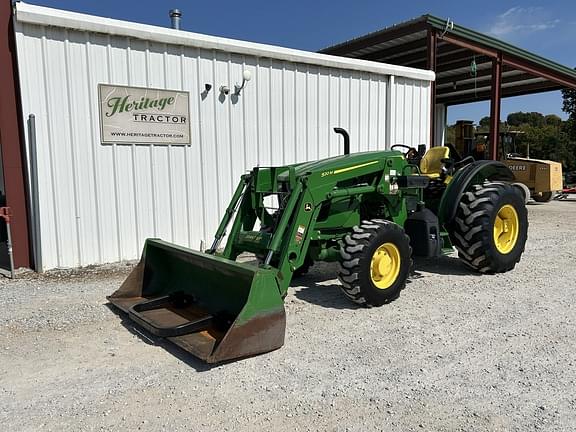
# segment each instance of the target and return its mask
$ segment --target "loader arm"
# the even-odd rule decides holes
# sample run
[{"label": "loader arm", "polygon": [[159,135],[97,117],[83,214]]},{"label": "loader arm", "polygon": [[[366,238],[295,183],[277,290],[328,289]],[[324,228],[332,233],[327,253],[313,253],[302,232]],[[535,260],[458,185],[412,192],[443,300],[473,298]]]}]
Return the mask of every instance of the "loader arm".
[{"label": "loader arm", "polygon": [[[360,223],[362,201],[370,197],[378,201],[384,212],[382,216],[402,225],[408,213],[405,196],[410,196],[416,201],[421,200],[421,188],[406,188],[399,192],[391,182],[390,173],[399,178],[406,170],[406,163],[399,152],[373,152],[359,155],[337,157],[330,163],[311,163],[271,168],[258,168],[242,178],[221,222],[213,244],[218,245],[235,211],[235,215],[225,248],[219,255],[234,262],[242,252],[252,252],[261,258],[260,267],[276,271],[277,285],[281,296],[285,297],[294,272],[305,263],[311,243],[315,243],[315,257],[321,256],[325,260],[334,260],[338,254],[340,240],[356,225]],[[269,230],[253,230],[256,220],[268,228],[269,220],[273,218],[262,202],[270,195],[276,195],[281,203],[275,213],[277,218]],[[320,242],[327,238],[329,242]],[[323,219],[319,220],[323,212]]]},{"label": "loader arm", "polygon": [[[303,204],[307,200],[312,202],[309,189],[305,185],[303,179],[294,180],[293,189],[289,191],[289,199],[281,212],[281,216],[273,233],[266,233],[243,229],[249,226],[253,228],[257,213],[261,212],[262,208],[255,208],[251,205],[255,202],[262,203],[264,194],[256,192],[243,194],[235,215],[225,248],[219,256],[234,261],[243,252],[253,252],[264,258],[262,267],[277,271],[278,286],[282,297],[286,294],[294,270],[302,265],[311,238],[307,234],[309,228],[319,213],[319,208],[309,209]],[[217,245],[225,232],[225,228],[231,221],[232,213],[227,211],[221,222],[213,243]],[[241,183],[237,188],[237,192],[245,189],[254,191],[257,183],[257,176],[247,176],[248,181],[246,189]],[[239,197],[236,193],[227,209],[236,208]],[[276,255],[277,259],[273,260]]]}]

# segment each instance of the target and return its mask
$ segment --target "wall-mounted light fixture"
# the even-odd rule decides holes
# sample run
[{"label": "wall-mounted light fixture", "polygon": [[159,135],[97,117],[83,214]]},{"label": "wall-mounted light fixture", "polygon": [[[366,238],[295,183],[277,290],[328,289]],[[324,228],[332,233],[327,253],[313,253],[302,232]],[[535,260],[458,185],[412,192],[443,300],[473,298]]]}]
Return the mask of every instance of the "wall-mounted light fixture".
[{"label": "wall-mounted light fixture", "polygon": [[251,72],[248,70],[244,70],[242,83],[241,85],[237,84],[235,84],[235,90],[234,95],[236,96],[240,96],[241,92],[244,88],[247,82],[251,80]]}]

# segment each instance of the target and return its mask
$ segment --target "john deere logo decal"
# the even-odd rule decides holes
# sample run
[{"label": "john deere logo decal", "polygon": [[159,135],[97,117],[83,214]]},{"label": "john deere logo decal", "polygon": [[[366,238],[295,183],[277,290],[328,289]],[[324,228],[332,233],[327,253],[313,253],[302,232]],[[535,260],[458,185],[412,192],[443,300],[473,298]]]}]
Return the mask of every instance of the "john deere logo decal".
[{"label": "john deere logo decal", "polygon": [[305,203],[304,208],[305,212],[310,212],[312,209],[312,204],[310,203]]}]

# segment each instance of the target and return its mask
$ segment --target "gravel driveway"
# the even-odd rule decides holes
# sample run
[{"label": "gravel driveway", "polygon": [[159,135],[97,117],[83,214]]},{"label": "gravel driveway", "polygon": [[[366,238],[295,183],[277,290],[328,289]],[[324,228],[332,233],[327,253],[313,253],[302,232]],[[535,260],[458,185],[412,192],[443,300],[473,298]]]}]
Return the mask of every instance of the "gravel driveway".
[{"label": "gravel driveway", "polygon": [[206,366],[173,346],[140,334],[106,305],[105,295],[110,294],[125,277],[131,267],[120,265],[79,271],[21,275],[17,281],[0,280],[0,423],[5,431],[145,430],[150,431],[326,430],[345,431],[489,431],[576,430],[576,200],[529,206],[530,228],[526,254],[513,272],[492,276],[473,274],[453,256],[433,261],[416,261],[419,277],[413,278],[397,301],[377,309],[356,308],[342,294],[334,277],[337,265],[316,265],[308,276],[294,283],[286,300],[288,324],[285,347],[275,352],[215,367]]}]

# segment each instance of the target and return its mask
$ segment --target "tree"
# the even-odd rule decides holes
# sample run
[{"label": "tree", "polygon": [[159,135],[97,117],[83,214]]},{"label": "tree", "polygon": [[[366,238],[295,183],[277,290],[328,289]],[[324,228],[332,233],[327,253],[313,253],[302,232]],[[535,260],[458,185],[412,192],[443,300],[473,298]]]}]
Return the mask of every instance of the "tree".
[{"label": "tree", "polygon": [[562,119],[558,116],[554,114],[550,114],[545,116],[544,115],[545,124],[548,126],[553,126],[558,128],[561,127],[562,123]]},{"label": "tree", "polygon": [[563,89],[562,92],[563,101],[563,105],[562,110],[569,115],[567,125],[567,131],[572,139],[576,139],[576,89]]},{"label": "tree", "polygon": [[528,113],[522,112],[516,112],[514,113],[510,113],[507,118],[507,122],[510,126],[517,127],[524,125],[528,125],[536,127],[540,127],[544,126],[545,122],[545,117],[541,113],[533,112]]},{"label": "tree", "polygon": [[490,125],[490,117],[488,116],[484,116],[486,117],[481,118],[479,122],[479,126],[482,128],[484,128],[489,129]]},{"label": "tree", "polygon": [[563,133],[568,137],[568,143],[565,149],[565,154],[567,159],[566,164],[570,170],[576,169],[576,89],[562,89],[563,105],[562,110],[568,114],[568,120],[562,124]]},{"label": "tree", "polygon": [[576,120],[576,89],[563,89],[562,92],[563,101],[563,105],[562,110],[569,115],[569,120]]}]

